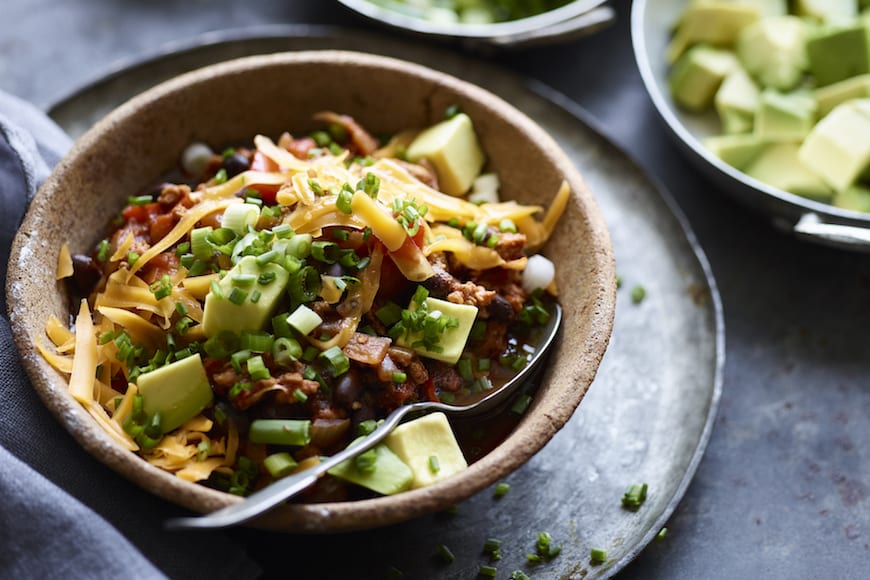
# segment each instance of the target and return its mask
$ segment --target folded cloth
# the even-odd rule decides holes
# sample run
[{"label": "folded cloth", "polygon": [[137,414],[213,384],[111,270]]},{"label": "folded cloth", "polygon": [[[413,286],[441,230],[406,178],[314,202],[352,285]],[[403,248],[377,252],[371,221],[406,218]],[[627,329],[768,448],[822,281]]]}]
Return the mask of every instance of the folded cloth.
[{"label": "folded cloth", "polygon": [[[261,572],[242,548],[221,532],[168,532],[163,529],[164,520],[188,513],[138,488],[88,455],[56,421],[42,404],[27,379],[14,346],[6,313],[4,292],[0,326],[0,496],[3,500],[0,516],[0,578],[174,578],[243,579],[257,577]],[[12,237],[33,194],[70,144],[68,137],[42,113],[26,103],[0,92],[0,258],[0,279],[5,280]]]}]

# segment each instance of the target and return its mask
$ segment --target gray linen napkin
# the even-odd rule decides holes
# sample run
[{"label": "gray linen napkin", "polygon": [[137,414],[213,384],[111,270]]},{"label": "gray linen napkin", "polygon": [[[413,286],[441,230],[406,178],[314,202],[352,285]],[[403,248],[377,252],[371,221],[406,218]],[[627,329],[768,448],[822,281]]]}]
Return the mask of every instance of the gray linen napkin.
[{"label": "gray linen napkin", "polygon": [[[241,547],[221,532],[167,532],[161,527],[167,518],[186,514],[183,510],[145,492],[92,458],[79,446],[44,407],[27,379],[13,343],[6,313],[5,292],[2,292],[2,315],[0,319],[0,519],[0,577],[7,578],[197,578],[242,580],[255,577],[261,572]],[[0,258],[0,281],[4,288],[11,241],[25,210],[36,189],[70,145],[68,137],[50,119],[30,105],[0,92]]]}]

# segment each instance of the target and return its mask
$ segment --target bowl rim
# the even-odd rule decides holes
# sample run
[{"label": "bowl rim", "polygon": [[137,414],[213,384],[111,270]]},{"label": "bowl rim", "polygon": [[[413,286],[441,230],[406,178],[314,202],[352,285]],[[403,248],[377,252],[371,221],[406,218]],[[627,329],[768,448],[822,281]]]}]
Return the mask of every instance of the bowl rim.
[{"label": "bowl rim", "polygon": [[[474,463],[460,475],[423,488],[394,495],[356,501],[286,505],[250,523],[259,527],[306,533],[348,531],[388,525],[446,508],[467,498],[518,468],[547,443],[572,415],[592,381],[606,349],[612,330],[616,298],[614,258],[608,230],[598,206],[571,160],[542,128],[501,98],[480,87],[428,67],[388,57],[348,51],[314,50],[245,57],[210,65],[163,82],[125,102],[101,120],[76,142],[67,157],[58,165],[34,198],[13,243],[7,283],[8,308],[15,341],[28,375],[46,406],[87,451],[134,483],[170,501],[202,513],[242,500],[235,496],[180,479],[143,461],[139,456],[123,449],[104,434],[81,406],[67,393],[66,380],[46,364],[34,347],[27,325],[26,314],[16,307],[23,302],[19,280],[26,275],[27,263],[21,257],[31,243],[39,243],[33,235],[74,160],[88,151],[110,128],[135,116],[140,107],[183,91],[188,85],[208,82],[211,78],[265,68],[315,62],[377,66],[428,80],[496,109],[500,116],[511,113],[510,121],[539,141],[572,186],[572,204],[578,205],[587,224],[589,239],[596,242],[588,255],[600,275],[590,278],[590,299],[582,314],[589,319],[589,333],[582,356],[585,362],[576,398],[543,416],[526,416],[499,446]],[[539,428],[532,435],[523,425]],[[511,453],[505,451],[505,442],[511,442]]]},{"label": "bowl rim", "polygon": [[422,34],[458,38],[465,38],[481,40],[501,40],[546,28],[585,13],[605,3],[608,0],[576,0],[558,8],[525,18],[510,21],[485,24],[454,23],[450,24],[438,23],[406,15],[394,10],[380,6],[369,0],[337,0],[348,8],[371,19],[399,28]]},{"label": "bowl rim", "polygon": [[[630,26],[634,56],[644,85],[657,111],[672,134],[690,150],[703,163],[715,169],[720,176],[737,182],[749,189],[757,191],[790,207],[796,215],[809,212],[833,218],[841,222],[859,225],[870,225],[870,214],[841,208],[820,202],[785,191],[758,180],[724,162],[710,152],[692,132],[688,130],[674,111],[674,107],[663,91],[653,70],[651,56],[647,49],[647,36],[649,32],[645,25],[646,15],[652,0],[633,0],[631,11]],[[783,212],[776,212],[779,216],[783,217]]]}]

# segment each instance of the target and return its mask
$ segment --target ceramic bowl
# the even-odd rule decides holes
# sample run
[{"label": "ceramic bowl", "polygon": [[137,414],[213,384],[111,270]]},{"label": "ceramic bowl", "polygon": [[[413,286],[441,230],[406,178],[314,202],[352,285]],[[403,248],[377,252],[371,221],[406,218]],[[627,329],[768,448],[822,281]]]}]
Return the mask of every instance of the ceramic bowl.
[{"label": "ceramic bowl", "polygon": [[197,70],[155,87],[116,109],[79,139],[35,197],[13,244],[7,286],[10,317],[17,345],[35,389],[55,416],[91,454],[145,489],[197,512],[209,512],[241,498],[182,480],[151,465],[112,442],[67,392],[66,378],[49,366],[33,348],[51,314],[68,321],[71,303],[64,284],[54,280],[59,247],[66,241],[73,253],[89,253],[126,200],[174,169],[185,146],[195,140],[219,145],[248,141],[257,133],[276,136],[286,130],[302,132],[312,129],[311,115],[328,109],[352,115],[374,134],[430,125],[440,119],[447,106],[457,103],[472,118],[491,168],[501,173],[502,196],[530,203],[548,203],[564,178],[573,190],[569,206],[545,251],[555,262],[565,317],[563,330],[530,409],[503,442],[460,474],[432,486],[391,496],[340,503],[287,504],[251,523],[256,526],[307,533],[361,529],[394,523],[451,506],[505,477],[529,459],[568,421],[593,379],[610,337],[615,301],[614,262],[608,232],[595,201],[571,161],[539,126],[506,102],[480,88],[426,68],[393,59],[349,52],[325,51],[278,54],[240,59]]},{"label": "ceramic bowl", "polygon": [[718,119],[715,113],[697,114],[684,111],[675,105],[668,89],[668,66],[664,55],[674,26],[690,0],[635,0],[632,5],[631,30],[635,56],[642,79],[656,109],[680,149],[694,165],[719,187],[743,203],[773,218],[775,226],[816,242],[853,250],[870,251],[870,214],[842,209],[784,191],[752,178],[724,162],[704,147],[702,141],[705,137],[720,133]]}]

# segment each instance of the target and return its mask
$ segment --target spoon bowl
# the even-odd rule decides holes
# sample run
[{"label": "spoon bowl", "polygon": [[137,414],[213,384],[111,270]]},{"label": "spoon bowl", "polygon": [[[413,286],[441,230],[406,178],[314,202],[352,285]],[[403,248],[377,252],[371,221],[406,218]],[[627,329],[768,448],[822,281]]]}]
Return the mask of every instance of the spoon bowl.
[{"label": "spoon bowl", "polygon": [[462,406],[433,401],[423,401],[401,406],[392,411],[371,434],[357,444],[347,448],[312,467],[281,479],[265,488],[252,494],[243,501],[226,507],[204,516],[175,518],[166,522],[167,529],[215,529],[240,524],[257,517],[308,488],[330,469],[367,451],[385,439],[407,415],[417,412],[442,411],[454,416],[470,416],[481,415],[497,408],[507,401],[535,372],[554,342],[561,326],[562,308],[554,303],[549,320],[540,332],[540,340],[529,362],[515,376],[474,403]]}]

